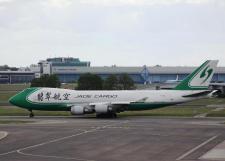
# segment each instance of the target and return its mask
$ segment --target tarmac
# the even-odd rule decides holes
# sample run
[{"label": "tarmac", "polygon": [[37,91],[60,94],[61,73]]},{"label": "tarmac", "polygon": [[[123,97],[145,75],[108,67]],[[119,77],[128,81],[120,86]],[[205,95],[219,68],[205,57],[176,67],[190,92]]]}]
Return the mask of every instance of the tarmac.
[{"label": "tarmac", "polygon": [[0,120],[18,120],[33,121],[29,123],[14,124],[0,124],[0,131],[8,132],[8,136],[0,140],[0,161],[7,161],[66,161],[70,160],[79,161],[178,161],[200,161],[225,160],[223,153],[225,148],[225,118],[187,118],[143,117],[126,117],[114,119],[100,119],[84,117],[36,117],[31,119],[27,117],[0,117]]}]

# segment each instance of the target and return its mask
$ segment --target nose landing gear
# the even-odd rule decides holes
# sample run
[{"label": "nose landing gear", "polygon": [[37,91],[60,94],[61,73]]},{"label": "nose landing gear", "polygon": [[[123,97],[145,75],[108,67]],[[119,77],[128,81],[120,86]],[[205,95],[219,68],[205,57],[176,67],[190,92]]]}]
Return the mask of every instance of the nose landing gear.
[{"label": "nose landing gear", "polygon": [[30,111],[29,117],[32,118],[34,117],[34,112],[33,114],[32,110],[28,110]]}]

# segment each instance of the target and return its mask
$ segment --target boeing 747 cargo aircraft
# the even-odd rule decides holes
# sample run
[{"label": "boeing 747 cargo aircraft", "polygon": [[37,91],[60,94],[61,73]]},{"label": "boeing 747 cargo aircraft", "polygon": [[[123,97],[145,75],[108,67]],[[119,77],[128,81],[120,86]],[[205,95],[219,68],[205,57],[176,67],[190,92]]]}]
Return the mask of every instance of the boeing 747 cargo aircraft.
[{"label": "boeing 747 cargo aircraft", "polygon": [[192,73],[188,76],[173,89],[169,90],[123,90],[101,91],[82,91],[65,89],[53,88],[28,88],[10,98],[9,102],[14,105],[24,108],[30,111],[30,117],[34,117],[32,110],[60,111],[70,111],[72,115],[79,115],[95,113],[97,117],[107,116],[110,117],[116,117],[116,113],[125,111],[138,110],[148,110],[182,103],[190,101],[201,98],[208,97],[211,91],[207,89],[210,82],[218,62],[217,60],[208,60],[199,67]]}]

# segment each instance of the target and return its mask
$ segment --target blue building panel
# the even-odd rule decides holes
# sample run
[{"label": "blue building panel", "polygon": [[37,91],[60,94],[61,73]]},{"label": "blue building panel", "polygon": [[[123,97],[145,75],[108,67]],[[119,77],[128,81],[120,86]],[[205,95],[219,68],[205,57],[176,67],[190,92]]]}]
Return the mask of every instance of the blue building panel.
[{"label": "blue building panel", "polygon": [[10,82],[10,76],[7,74],[1,74],[0,77],[0,83],[3,84]]},{"label": "blue building panel", "polygon": [[218,73],[216,82],[224,83],[225,81],[225,74],[219,74]]},{"label": "blue building panel", "polygon": [[145,82],[145,78],[144,80],[141,74],[129,74],[129,76],[133,79],[134,83],[141,84],[143,84]]},{"label": "blue building panel", "polygon": [[176,80],[177,78],[177,74],[162,74],[164,75],[160,75],[160,82],[165,82],[169,80]]},{"label": "blue building panel", "polygon": [[11,75],[10,79],[12,80],[10,80],[12,84],[17,83],[30,83],[34,78],[34,76],[32,75]]},{"label": "blue building panel", "polygon": [[23,83],[30,83],[35,77],[34,73],[28,72],[30,73],[24,72],[25,73],[21,72],[0,72],[0,83],[4,84],[8,84]]},{"label": "blue building panel", "polygon": [[187,73],[185,74],[178,74],[178,80],[182,80],[186,78],[189,74]]},{"label": "blue building panel", "polygon": [[77,81],[79,79],[80,75],[78,74],[57,74],[58,77],[61,83],[73,83]]}]

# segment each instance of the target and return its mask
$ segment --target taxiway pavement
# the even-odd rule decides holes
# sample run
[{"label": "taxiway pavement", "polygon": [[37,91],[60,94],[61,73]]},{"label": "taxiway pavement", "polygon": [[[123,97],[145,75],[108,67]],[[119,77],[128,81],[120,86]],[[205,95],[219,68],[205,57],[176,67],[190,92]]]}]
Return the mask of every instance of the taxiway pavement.
[{"label": "taxiway pavement", "polygon": [[185,161],[192,161],[207,160],[203,156],[213,148],[222,143],[225,139],[225,119],[201,118],[176,118],[142,117],[127,117],[115,119],[78,118],[76,117],[36,117],[32,119],[24,117],[0,117],[0,119],[34,121],[33,123],[13,124],[0,124],[0,130],[8,132],[8,136],[0,141],[0,161],[65,161],[69,160],[82,161],[174,161],[178,160]]}]

